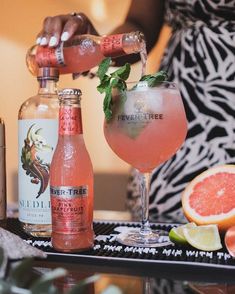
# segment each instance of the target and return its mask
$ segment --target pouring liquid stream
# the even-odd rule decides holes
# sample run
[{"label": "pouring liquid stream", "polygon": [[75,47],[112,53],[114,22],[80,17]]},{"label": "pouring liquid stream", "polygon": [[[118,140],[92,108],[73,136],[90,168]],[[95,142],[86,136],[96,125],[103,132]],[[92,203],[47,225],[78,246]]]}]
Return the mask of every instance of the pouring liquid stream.
[{"label": "pouring liquid stream", "polygon": [[142,48],[140,52],[141,64],[142,68],[141,69],[141,77],[143,77],[146,73],[147,58],[147,54],[146,45],[145,41],[143,41]]}]

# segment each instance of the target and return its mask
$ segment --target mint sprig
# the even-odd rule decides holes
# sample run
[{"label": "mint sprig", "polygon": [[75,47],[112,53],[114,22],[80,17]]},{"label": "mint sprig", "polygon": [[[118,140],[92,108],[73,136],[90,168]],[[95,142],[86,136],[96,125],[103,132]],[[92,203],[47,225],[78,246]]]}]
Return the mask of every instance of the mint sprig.
[{"label": "mint sprig", "polygon": [[106,58],[100,63],[99,68],[97,74],[100,80],[100,84],[97,86],[97,90],[101,93],[105,93],[105,97],[103,103],[103,108],[105,115],[106,120],[109,121],[112,117],[112,88],[116,88],[120,91],[124,91],[127,87],[125,82],[128,78],[130,73],[130,64],[128,63],[121,67],[117,70],[110,74],[107,74],[108,69],[111,64],[111,58]]},{"label": "mint sprig", "polygon": [[168,77],[167,73],[164,71],[159,71],[152,75],[148,74],[150,75],[145,75],[141,77],[140,81],[146,81],[149,87],[153,87],[160,83],[161,82],[166,81]]},{"label": "mint sprig", "polygon": [[[130,74],[130,64],[128,63],[121,67],[115,71],[109,74],[107,73],[112,61],[110,57],[105,59],[100,63],[97,74],[100,80],[100,84],[97,86],[97,90],[101,93],[105,93],[105,97],[103,103],[103,108],[105,115],[106,122],[112,118],[112,88],[116,88],[120,91],[125,91],[127,88],[126,81]],[[145,75],[141,77],[140,81],[146,81],[149,87],[153,87],[162,82],[167,80],[168,77],[166,71],[159,71],[154,74],[150,75]],[[136,86],[132,88],[134,89],[136,87]]]}]

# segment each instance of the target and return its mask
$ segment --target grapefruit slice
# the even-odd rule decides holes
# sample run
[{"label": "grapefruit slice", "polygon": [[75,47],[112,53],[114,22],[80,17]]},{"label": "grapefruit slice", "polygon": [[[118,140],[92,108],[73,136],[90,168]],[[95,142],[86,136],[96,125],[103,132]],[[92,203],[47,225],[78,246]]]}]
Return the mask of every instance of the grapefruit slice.
[{"label": "grapefruit slice", "polygon": [[221,166],[213,167],[202,173],[190,182],[182,194],[182,206],[185,216],[190,222],[194,222],[198,225],[217,224],[220,231],[225,231],[231,226],[235,225],[235,165],[223,165]]},{"label": "grapefruit slice", "polygon": [[225,235],[225,238],[224,239],[226,247],[230,255],[234,258],[235,258],[235,226],[231,227],[227,230],[227,231]]}]

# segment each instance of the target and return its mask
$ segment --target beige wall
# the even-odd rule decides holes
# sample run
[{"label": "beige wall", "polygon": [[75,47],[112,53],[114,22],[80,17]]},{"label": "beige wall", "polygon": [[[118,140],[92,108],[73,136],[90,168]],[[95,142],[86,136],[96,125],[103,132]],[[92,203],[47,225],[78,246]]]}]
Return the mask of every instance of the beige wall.
[{"label": "beige wall", "polygon": [[[1,66],[0,75],[0,115],[5,121],[6,126],[7,152],[7,170],[8,192],[8,200],[12,201],[17,199],[17,116],[18,110],[22,102],[37,92],[37,83],[27,70],[25,63],[25,55],[27,48],[31,46],[35,41],[36,35],[39,31],[43,20],[45,16],[72,12],[73,11],[83,11],[90,17],[100,33],[105,35],[124,19],[130,1],[128,0],[46,0],[37,1],[29,0],[14,0],[12,3],[7,0],[1,0],[0,37],[0,62]],[[95,173],[126,174],[130,167],[114,155],[107,145],[103,137],[102,124],[103,120],[102,103],[103,97],[99,95],[96,89],[98,82],[97,78],[90,80],[84,77],[72,82],[71,76],[62,76],[60,80],[60,87],[80,87],[83,93],[83,98],[82,102],[84,131],[87,146],[93,162]],[[159,63],[160,57],[166,38],[164,37],[164,41],[155,49],[148,63],[148,72],[154,71],[156,64]],[[133,68],[131,76],[132,80],[138,78],[140,74],[140,64],[136,64]],[[105,10],[100,10],[103,2]],[[166,29],[164,35],[168,36],[168,29]]]}]

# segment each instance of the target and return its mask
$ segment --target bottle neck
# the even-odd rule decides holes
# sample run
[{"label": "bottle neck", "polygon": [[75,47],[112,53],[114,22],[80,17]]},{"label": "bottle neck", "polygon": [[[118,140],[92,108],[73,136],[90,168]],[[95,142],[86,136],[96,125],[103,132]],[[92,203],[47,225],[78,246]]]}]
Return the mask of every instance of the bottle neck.
[{"label": "bottle neck", "polygon": [[71,136],[83,134],[82,121],[81,110],[80,103],[68,103],[68,99],[65,101],[62,100],[60,103],[59,118],[59,136]]},{"label": "bottle neck", "polygon": [[57,79],[38,79],[39,85],[39,87],[38,94],[43,95],[47,95],[49,94],[54,95],[52,94],[57,95],[58,91],[57,86]]},{"label": "bottle neck", "polygon": [[137,31],[137,32],[122,34],[111,35],[102,37],[101,41],[100,42],[100,46],[102,54],[107,57],[116,57],[121,56],[127,54],[137,53],[141,52],[146,49],[145,48],[146,46],[144,36],[142,33]]}]

